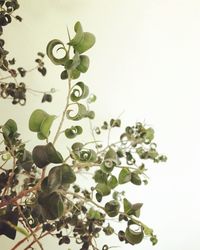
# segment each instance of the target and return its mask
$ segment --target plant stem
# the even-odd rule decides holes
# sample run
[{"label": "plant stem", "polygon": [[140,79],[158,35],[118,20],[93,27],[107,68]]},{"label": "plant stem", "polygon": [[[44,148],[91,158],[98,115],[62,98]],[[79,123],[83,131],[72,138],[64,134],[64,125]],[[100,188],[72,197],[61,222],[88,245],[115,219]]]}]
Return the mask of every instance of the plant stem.
[{"label": "plant stem", "polygon": [[[30,249],[31,246],[36,243],[36,240],[34,240],[23,250],[27,250]],[[38,236],[38,240],[39,240],[51,233],[51,231],[49,231],[39,237]]]},{"label": "plant stem", "polygon": [[70,99],[71,82],[71,80],[70,71],[68,71],[68,91],[66,105],[64,110],[62,116],[61,120],[56,133],[53,141],[53,145],[55,144],[60,134],[60,132],[62,128],[63,123],[65,118],[66,112],[68,108]]},{"label": "plant stem", "polygon": [[[12,248],[11,250],[15,250],[16,249],[28,239],[32,234],[31,234],[27,237],[25,237],[21,240],[13,247]],[[41,227],[37,227],[33,232],[35,233],[41,229]]]}]

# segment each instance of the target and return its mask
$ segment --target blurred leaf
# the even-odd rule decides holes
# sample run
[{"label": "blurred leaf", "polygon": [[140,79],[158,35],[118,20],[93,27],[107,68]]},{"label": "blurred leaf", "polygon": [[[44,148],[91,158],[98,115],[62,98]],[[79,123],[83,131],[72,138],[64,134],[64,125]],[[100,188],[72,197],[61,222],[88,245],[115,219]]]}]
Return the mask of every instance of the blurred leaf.
[{"label": "blurred leaf", "polygon": [[35,109],[37,110],[33,111],[29,119],[29,129],[34,132],[40,132],[40,128],[43,121],[47,116],[48,118],[48,114],[44,111],[40,109]]},{"label": "blurred leaf", "polygon": [[113,217],[117,216],[119,214],[120,206],[119,202],[115,200],[114,200],[107,202],[105,205],[105,212],[109,215],[107,216]]},{"label": "blurred leaf", "polygon": [[83,35],[83,36],[79,43],[73,46],[75,50],[79,52],[81,54],[88,50],[89,49],[95,44],[95,40],[96,40],[94,35],[93,34],[88,32],[84,32]]},{"label": "blurred leaf", "polygon": [[79,78],[80,74],[80,73],[81,72],[76,69],[72,69],[74,70],[70,71],[70,75],[72,79],[76,79]]},{"label": "blurred leaf", "polygon": [[75,52],[75,54],[71,60],[66,61],[65,68],[68,70],[73,70],[77,68],[77,67],[80,63],[80,56],[78,52]]},{"label": "blurred leaf", "polygon": [[61,73],[60,78],[63,80],[68,79],[68,74],[67,70],[63,70],[65,71],[61,71],[63,72]]},{"label": "blurred leaf", "polygon": [[132,172],[131,175],[131,182],[136,185],[141,185],[142,182],[140,176],[134,172]]},{"label": "blurred leaf", "polygon": [[9,135],[13,136],[12,135],[17,132],[17,126],[16,122],[12,119],[9,119],[2,127],[3,134],[6,136],[11,136]]},{"label": "blurred leaf", "polygon": [[124,213],[128,215],[133,215],[134,213],[133,207],[132,203],[131,203],[125,198],[123,199]]},{"label": "blurred leaf", "polygon": [[58,166],[51,168],[51,170],[49,171],[48,178],[48,186],[49,190],[53,191],[60,187],[60,186],[62,182],[62,168],[59,166]]},{"label": "blurred leaf", "polygon": [[52,115],[49,115],[44,119],[43,120],[40,127],[40,133],[45,137],[43,138],[48,138],[48,137],[50,133],[50,129],[54,120],[55,120],[56,116]]},{"label": "blurred leaf", "polygon": [[126,239],[130,244],[134,245],[140,243],[143,239],[144,235],[143,231],[138,232],[131,230],[128,226],[125,232],[125,235]]},{"label": "blurred leaf", "polygon": [[108,183],[107,183],[110,188],[113,189],[118,185],[118,181],[116,177],[113,175],[112,174],[108,180]]},{"label": "blurred leaf", "polygon": [[134,203],[132,207],[134,212],[133,214],[137,217],[141,216],[140,215],[140,210],[143,205],[142,203],[136,203],[135,205]]},{"label": "blurred leaf", "polygon": [[71,166],[67,165],[68,164],[64,164],[60,166],[59,166],[62,170],[62,185],[66,184],[70,184],[76,181],[76,176]]},{"label": "blurred leaf", "polygon": [[95,96],[97,95],[91,94],[87,100],[88,103],[90,104],[96,101],[97,97]]},{"label": "blurred leaf", "polygon": [[77,70],[78,70],[83,73],[87,72],[87,69],[88,71],[90,60],[89,62],[89,57],[85,55],[81,55],[80,58],[80,62],[78,66],[77,65]]},{"label": "blurred leaf", "polygon": [[77,126],[72,126],[72,127],[65,130],[65,136],[70,139],[72,139],[76,137],[78,135],[82,134],[83,129],[81,128],[83,127]]},{"label": "blurred leaf", "polygon": [[105,173],[101,170],[96,170],[94,175],[93,178],[95,181],[95,182],[100,183],[106,183],[107,181],[107,174]]},{"label": "blurred leaf", "polygon": [[74,46],[78,44],[80,44],[78,43],[82,40],[83,36],[83,32],[82,27],[80,22],[77,22],[74,27],[74,29],[76,33],[75,37],[67,44]]},{"label": "blurred leaf", "polygon": [[130,181],[131,179],[131,173],[129,169],[127,168],[123,168],[120,172],[118,179],[119,183],[120,184],[124,184]]},{"label": "blurred leaf", "polygon": [[110,194],[111,193],[111,189],[110,188],[107,184],[103,183],[98,183],[95,188],[97,192],[101,194],[102,196],[106,196]]}]

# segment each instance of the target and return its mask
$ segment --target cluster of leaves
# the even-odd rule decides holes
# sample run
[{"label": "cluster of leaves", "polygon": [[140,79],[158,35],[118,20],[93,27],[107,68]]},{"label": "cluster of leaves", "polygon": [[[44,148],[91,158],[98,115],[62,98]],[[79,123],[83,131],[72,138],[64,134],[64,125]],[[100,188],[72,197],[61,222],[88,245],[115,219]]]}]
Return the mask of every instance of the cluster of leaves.
[{"label": "cluster of leaves", "polygon": [[[5,40],[2,38],[3,34],[3,28],[12,22],[13,18],[21,23],[22,19],[19,15],[14,15],[14,12],[19,9],[20,6],[17,0],[1,0],[0,3],[0,68],[3,72],[8,74],[7,76],[0,78],[0,94],[2,98],[7,99],[7,98],[12,99],[12,104],[16,104],[25,105],[26,103],[26,91],[30,89],[26,87],[26,85],[23,80],[18,81],[18,78],[22,78],[24,81],[26,74],[34,69],[36,69],[42,76],[46,76],[47,70],[44,64],[44,54],[38,51],[38,55],[35,61],[36,65],[33,69],[28,70],[21,66],[19,67],[14,67],[16,63],[15,58],[9,59],[8,57],[9,51],[4,48],[5,44]],[[43,93],[42,102],[52,102],[52,96],[51,94],[55,91],[51,91],[47,93],[45,92]],[[9,80],[12,79],[12,81]],[[30,90],[33,91],[35,90]]]},{"label": "cluster of leaves", "polygon": [[[52,63],[63,68],[60,77],[67,81],[68,89],[65,108],[58,128],[52,139],[51,129],[57,116],[40,109],[33,111],[29,120],[29,129],[37,134],[37,138],[42,142],[34,147],[31,152],[27,150],[25,144],[20,140],[16,122],[11,119],[1,126],[1,133],[3,137],[4,149],[1,153],[3,163],[0,168],[0,178],[1,182],[0,191],[0,233],[14,240],[17,231],[24,234],[25,238],[33,236],[33,240],[26,249],[37,243],[42,248],[39,240],[49,234],[57,235],[59,245],[74,242],[80,246],[79,250],[100,249],[96,244],[96,240],[102,232],[107,236],[117,234],[119,241],[132,245],[139,244],[145,236],[149,237],[153,245],[157,243],[157,239],[152,229],[139,220],[142,203],[134,203],[127,198],[124,191],[120,191],[121,185],[138,185],[147,184],[146,167],[146,162],[151,161],[156,163],[166,161],[166,157],[158,153],[154,138],[154,130],[141,123],[126,127],[116,142],[105,145],[97,143],[99,134],[108,132],[108,138],[112,129],[121,127],[121,119],[111,119],[109,122],[105,121],[101,127],[93,127],[92,122],[95,116],[95,112],[90,110],[90,106],[96,99],[96,95],[89,95],[89,87],[81,81],[76,80],[89,69],[89,57],[83,54],[95,44],[95,35],[84,31],[79,21],[74,26],[75,35],[66,45],[58,39],[51,40],[47,46],[47,54]],[[76,139],[85,131],[80,124],[82,119],[89,119],[92,131],[93,141],[85,142]],[[91,186],[86,189],[79,184],[77,177],[82,170],[91,172],[93,177],[91,181]],[[66,137],[66,144],[72,141],[68,154],[62,155],[56,148],[56,143],[62,134]],[[108,221],[109,216],[122,224],[121,230],[117,230]],[[57,47],[65,53],[61,59],[56,57],[54,52]],[[63,128],[65,119],[75,124],[70,127]],[[108,245],[103,245],[102,250],[110,249]],[[41,235],[37,238],[36,232],[41,229]],[[1,228],[7,227],[5,231]],[[12,167],[8,167],[9,162]]]}]

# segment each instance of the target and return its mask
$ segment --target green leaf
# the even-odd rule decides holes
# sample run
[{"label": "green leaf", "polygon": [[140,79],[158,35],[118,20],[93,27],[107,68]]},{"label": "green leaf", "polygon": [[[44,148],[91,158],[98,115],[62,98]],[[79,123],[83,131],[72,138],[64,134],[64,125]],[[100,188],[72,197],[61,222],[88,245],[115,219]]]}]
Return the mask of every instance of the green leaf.
[{"label": "green leaf", "polygon": [[153,246],[157,244],[158,240],[156,236],[157,235],[153,235],[150,239],[150,241],[151,241]]},{"label": "green leaf", "polygon": [[123,199],[124,213],[126,213],[128,215],[133,215],[134,214],[133,205],[125,198]]},{"label": "green leaf", "polygon": [[47,116],[48,118],[48,114],[44,111],[40,109],[38,109],[34,111],[33,112],[30,117],[29,122],[29,129],[34,132],[40,132],[40,127],[43,121]]},{"label": "green leaf", "polygon": [[116,177],[114,175],[110,175],[112,176],[108,179],[108,183],[107,183],[111,189],[113,189],[118,185],[118,181]]},{"label": "green leaf", "polygon": [[83,73],[87,72],[87,69],[88,71],[90,61],[88,56],[84,55],[81,55],[80,58],[80,63],[77,67],[77,71],[78,70]]},{"label": "green leaf", "polygon": [[83,35],[83,36],[79,43],[78,44],[73,46],[75,50],[79,52],[81,54],[88,50],[89,49],[95,44],[95,40],[96,40],[94,35],[93,34],[88,32],[84,32]]},{"label": "green leaf", "polygon": [[83,104],[79,103],[75,103],[72,105],[76,105],[77,107],[77,113],[75,115],[71,115],[72,111],[73,113],[74,111],[70,109],[71,110],[67,110],[66,114],[67,118],[71,120],[76,121],[80,120],[85,117],[85,115],[87,112],[86,108]]},{"label": "green leaf", "polygon": [[80,74],[80,73],[81,72],[76,69],[72,69],[74,70],[70,71],[70,75],[72,79],[76,79],[79,78]]},{"label": "green leaf", "polygon": [[95,96],[97,95],[91,94],[87,100],[88,103],[90,104],[96,101],[97,97]]},{"label": "green leaf", "polygon": [[40,134],[42,134],[45,139],[48,138],[48,137],[50,133],[50,129],[54,120],[55,120],[56,116],[52,115],[48,115],[42,122],[40,128]]},{"label": "green leaf", "polygon": [[131,179],[131,173],[129,169],[127,168],[123,168],[120,172],[118,179],[119,183],[120,184],[124,184],[130,181]]},{"label": "green leaf", "polygon": [[132,172],[131,175],[131,182],[136,185],[141,185],[142,182],[140,176],[134,172]]},{"label": "green leaf", "polygon": [[2,127],[3,134],[6,136],[8,136],[12,135],[17,132],[17,126],[16,122],[12,119],[9,119]]},{"label": "green leaf", "polygon": [[142,203],[135,203],[137,204],[133,204],[132,206],[134,213],[133,214],[137,217],[141,216],[140,215],[140,210],[143,205]]},{"label": "green leaf", "polygon": [[98,183],[95,188],[97,192],[98,194],[99,192],[102,196],[106,196],[110,194],[111,193],[111,189],[110,188],[107,184],[103,183]]},{"label": "green leaf", "polygon": [[102,218],[102,217],[99,211],[95,210],[92,208],[90,208],[87,214],[87,217],[92,220],[92,219],[97,220],[101,220]]},{"label": "green leaf", "polygon": [[91,149],[82,149],[77,156],[79,157],[77,159],[81,162],[96,162],[97,158],[97,155],[95,151]]},{"label": "green leaf", "polygon": [[109,223],[107,226],[103,228],[103,230],[106,236],[107,234],[108,236],[113,234],[114,232],[114,228],[111,227]]},{"label": "green leaf", "polygon": [[109,215],[107,216],[113,217],[117,216],[119,214],[120,206],[119,202],[115,200],[114,200],[107,202],[105,205],[105,212]]},{"label": "green leaf", "polygon": [[51,168],[51,170],[49,171],[48,178],[48,187],[50,191],[53,191],[60,187],[62,182],[62,168],[59,166],[58,166]]},{"label": "green leaf", "polygon": [[[68,54],[63,43],[59,40],[57,39],[53,39],[55,40],[51,40],[48,44],[46,50],[47,55],[52,62],[53,63],[56,65],[62,65],[64,66],[68,60]],[[56,58],[53,53],[54,48],[59,45],[60,45],[60,49],[61,48],[65,51],[65,55],[61,58]]]},{"label": "green leaf", "polygon": [[149,141],[150,143],[154,138],[154,130],[151,128],[147,128],[149,129],[146,129],[145,139]]},{"label": "green leaf", "polygon": [[73,90],[70,96],[71,100],[74,102],[76,102],[87,97],[89,93],[89,89],[87,85],[86,86],[83,82],[79,82],[77,83],[73,86]]},{"label": "green leaf", "polygon": [[65,65],[65,68],[68,70],[73,70],[77,68],[77,67],[80,63],[80,56],[78,52],[75,52],[75,54],[72,59],[67,61]]},{"label": "green leaf", "polygon": [[75,37],[67,44],[74,46],[78,44],[80,44],[78,43],[82,40],[83,36],[83,30],[80,22],[77,22],[74,27],[74,29],[76,33]]},{"label": "green leaf", "polygon": [[84,144],[79,142],[74,143],[71,147],[72,149],[72,150],[76,152],[76,151],[79,152],[84,146]]},{"label": "green leaf", "polygon": [[70,184],[76,181],[76,176],[71,166],[67,165],[68,164],[64,164],[60,166],[59,166],[62,170],[62,185],[69,184]]},{"label": "green leaf", "polygon": [[96,172],[95,170],[95,173],[93,177],[93,179],[96,181],[94,182],[101,183],[106,183],[107,181],[107,174],[105,173],[101,170],[97,170]]},{"label": "green leaf", "polygon": [[143,240],[144,235],[143,231],[138,232],[131,230],[128,226],[125,232],[125,235],[126,239],[129,243],[133,245],[138,244]]},{"label": "green leaf", "polygon": [[72,127],[65,130],[65,136],[70,139],[72,139],[76,137],[78,135],[82,134],[82,127],[78,126],[72,126]]},{"label": "green leaf", "polygon": [[121,125],[121,120],[119,119],[111,119],[110,122],[110,126],[113,127],[120,127]]},{"label": "green leaf", "polygon": [[90,111],[86,113],[85,117],[86,117],[90,119],[94,119],[95,115],[95,112],[94,111]]},{"label": "green leaf", "polygon": [[118,160],[117,154],[112,148],[108,148],[110,149],[106,152],[104,159],[107,160],[111,160],[117,164],[118,162],[117,158]]},{"label": "green leaf", "polygon": [[147,236],[151,236],[153,233],[153,229],[152,229],[147,226],[143,224],[144,230],[144,234]]}]

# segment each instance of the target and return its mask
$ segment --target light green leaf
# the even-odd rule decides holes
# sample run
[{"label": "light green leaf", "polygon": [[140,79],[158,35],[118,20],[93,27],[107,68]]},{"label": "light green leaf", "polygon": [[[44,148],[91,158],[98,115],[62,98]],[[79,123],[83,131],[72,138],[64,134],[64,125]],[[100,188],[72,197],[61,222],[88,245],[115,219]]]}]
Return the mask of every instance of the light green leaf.
[{"label": "light green leaf", "polygon": [[76,33],[75,37],[67,44],[74,46],[78,44],[79,44],[83,37],[83,30],[80,22],[77,22],[74,27],[74,29]]},{"label": "light green leaf", "polygon": [[54,115],[48,115],[42,122],[40,128],[40,132],[43,136],[44,138],[48,138],[48,137],[50,133],[50,129],[54,120],[55,120],[56,116]]},{"label": "light green leaf", "polygon": [[80,74],[80,73],[81,72],[76,69],[72,69],[74,70],[70,71],[70,75],[72,79],[76,79],[79,78]]},{"label": "light green leaf", "polygon": [[140,210],[143,205],[142,203],[136,203],[135,205],[134,203],[132,207],[134,212],[133,214],[137,217],[141,216],[140,215]]},{"label": "light green leaf", "polygon": [[95,173],[93,177],[93,179],[96,181],[94,182],[101,183],[106,183],[107,181],[107,174],[105,173],[101,170],[97,170],[96,172],[95,170]]},{"label": "light green leaf", "polygon": [[43,121],[47,116],[48,118],[48,114],[44,111],[40,109],[36,109],[38,110],[33,111],[30,117],[29,122],[29,129],[34,132],[40,132],[40,128]]},{"label": "light green leaf", "polygon": [[123,199],[124,213],[126,213],[128,215],[133,215],[134,214],[133,205],[125,198]]},{"label": "light green leaf", "polygon": [[77,67],[77,71],[78,70],[83,73],[87,72],[87,69],[88,71],[90,61],[88,56],[84,55],[81,55],[80,58],[80,63]]},{"label": "light green leaf", "polygon": [[130,181],[131,179],[131,173],[129,169],[127,168],[123,168],[120,172],[118,179],[119,183],[120,184],[124,184]]},{"label": "light green leaf", "polygon": [[95,40],[96,40],[94,35],[93,34],[88,32],[84,32],[83,35],[83,36],[79,43],[78,44],[73,46],[75,50],[79,52],[81,54],[88,50],[89,49],[95,44]]},{"label": "light green leaf", "polygon": [[68,70],[73,70],[77,68],[77,67],[80,63],[80,56],[78,52],[75,52],[75,54],[72,59],[67,61],[65,65],[65,68]]},{"label": "light green leaf", "polygon": [[106,196],[110,194],[111,193],[111,189],[110,188],[107,184],[103,183],[99,183],[95,186],[97,187],[95,188],[97,192],[101,194],[102,196]]},{"label": "light green leaf", "polygon": [[113,189],[118,185],[118,181],[116,177],[114,175],[110,175],[112,176],[108,179],[108,183],[107,183],[111,189]]}]

